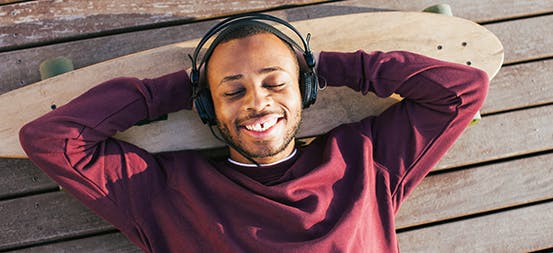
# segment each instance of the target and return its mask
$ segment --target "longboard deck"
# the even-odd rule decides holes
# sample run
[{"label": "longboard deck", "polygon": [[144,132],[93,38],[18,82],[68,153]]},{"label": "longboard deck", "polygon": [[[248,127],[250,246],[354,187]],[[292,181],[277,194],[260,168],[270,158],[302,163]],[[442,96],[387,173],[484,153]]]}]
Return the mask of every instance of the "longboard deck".
[{"label": "longboard deck", "polygon": [[[291,23],[304,34],[311,33],[311,47],[318,51],[354,51],[360,49],[367,51],[379,50],[383,51],[406,50],[448,61],[471,65],[487,72],[489,77],[493,78],[503,63],[503,48],[498,38],[485,28],[465,19],[436,14],[412,12],[377,12],[343,15],[300,21]],[[18,139],[18,131],[26,123],[50,111],[53,106],[59,107],[96,85],[113,78],[121,76],[131,76],[139,78],[152,78],[190,67],[187,54],[192,54],[198,40],[191,40],[129,55],[73,71],[0,95],[0,119],[0,157],[26,158]],[[363,95],[343,87],[329,87],[320,92],[316,103],[304,112],[304,119],[298,137],[320,135],[341,124],[358,121],[370,115],[376,115],[401,99],[397,97],[378,98],[373,94]],[[213,138],[206,126],[202,124],[197,115],[191,111],[180,111],[168,115],[168,119],[141,126],[136,126],[124,132],[116,134],[116,138],[130,142],[154,153],[173,150],[213,148],[225,145]]]}]

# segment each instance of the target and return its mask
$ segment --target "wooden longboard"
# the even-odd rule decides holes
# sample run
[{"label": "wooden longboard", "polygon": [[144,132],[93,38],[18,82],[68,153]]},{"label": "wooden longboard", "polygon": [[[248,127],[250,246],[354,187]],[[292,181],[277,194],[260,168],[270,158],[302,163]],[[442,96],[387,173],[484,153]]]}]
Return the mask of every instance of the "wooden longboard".
[{"label": "wooden longboard", "polygon": [[[317,51],[353,51],[360,49],[367,51],[379,50],[383,51],[406,50],[445,60],[474,66],[487,72],[490,78],[494,77],[503,62],[503,48],[500,42],[490,31],[470,21],[459,18],[436,14],[413,12],[379,12],[343,15],[293,22],[294,26],[304,34],[311,33],[311,47]],[[53,106],[59,107],[97,84],[119,76],[129,76],[141,78],[152,78],[190,67],[190,63],[187,54],[192,54],[198,40],[191,40],[129,55],[73,71],[0,95],[0,157],[26,157],[19,144],[18,131],[26,123],[50,111]],[[370,94],[364,96],[347,88],[328,87],[320,92],[316,103],[304,112],[304,119],[298,137],[319,135],[341,124],[358,121],[366,116],[378,114],[401,98],[395,97],[383,99]],[[124,132],[116,134],[116,138],[133,143],[151,152],[157,152],[186,149],[203,149],[223,146],[224,144],[214,139],[206,126],[202,124],[197,115],[191,111],[181,111],[167,115],[169,119],[142,126],[136,126]]]}]

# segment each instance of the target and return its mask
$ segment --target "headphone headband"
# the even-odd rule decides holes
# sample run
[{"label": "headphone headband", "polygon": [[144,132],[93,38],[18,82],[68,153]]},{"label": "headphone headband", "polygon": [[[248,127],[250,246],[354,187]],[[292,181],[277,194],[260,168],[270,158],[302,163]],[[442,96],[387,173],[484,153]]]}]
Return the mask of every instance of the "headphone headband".
[{"label": "headphone headband", "polygon": [[270,15],[258,13],[254,13],[252,14],[243,14],[227,18],[214,26],[205,34],[196,47],[193,56],[189,56],[192,62],[192,72],[198,74],[191,77],[193,83],[199,82],[199,71],[207,59],[203,58],[199,65],[196,63],[201,50],[211,37],[212,37],[219,32],[233,24],[244,21],[263,20],[272,21],[281,24],[285,26],[299,36],[304,48],[300,48],[294,41],[290,41],[292,45],[298,49],[303,51],[306,58],[306,63],[311,70],[315,67],[315,61],[309,45],[310,34],[307,34],[307,39],[303,37],[301,33],[296,28],[286,21],[284,20]]}]

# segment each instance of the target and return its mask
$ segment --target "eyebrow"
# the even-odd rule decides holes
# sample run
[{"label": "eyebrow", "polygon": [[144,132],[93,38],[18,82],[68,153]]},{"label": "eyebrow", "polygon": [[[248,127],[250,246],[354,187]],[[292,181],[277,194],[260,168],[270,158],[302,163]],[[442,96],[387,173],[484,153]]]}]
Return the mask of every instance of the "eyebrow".
[{"label": "eyebrow", "polygon": [[268,67],[258,70],[257,74],[263,74],[272,72],[277,71],[284,71],[282,67],[278,66],[272,66]]},{"label": "eyebrow", "polygon": [[242,77],[243,79],[243,75],[241,74],[235,74],[237,75],[232,75],[224,77],[219,83],[219,86],[225,82],[227,82],[241,79]]},{"label": "eyebrow", "polygon": [[[278,66],[269,66],[271,67],[266,67],[261,69],[256,72],[259,74],[264,74],[277,71],[284,71],[284,69],[282,67]],[[225,82],[233,81],[242,79],[244,76],[241,74],[237,74],[233,75],[225,76],[219,83],[219,85],[223,84]]]}]

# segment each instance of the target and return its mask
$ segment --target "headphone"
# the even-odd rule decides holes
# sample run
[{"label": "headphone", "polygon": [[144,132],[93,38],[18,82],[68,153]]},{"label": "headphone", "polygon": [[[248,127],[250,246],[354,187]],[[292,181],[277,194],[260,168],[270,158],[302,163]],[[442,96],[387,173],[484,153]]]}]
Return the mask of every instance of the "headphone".
[{"label": "headphone", "polygon": [[[207,50],[200,62],[197,64],[199,55],[202,48],[210,38],[221,32],[228,27],[243,24],[248,24],[260,27],[260,28],[273,34],[291,46],[303,52],[303,56],[308,67],[307,71],[300,70],[300,78],[299,82],[302,99],[302,108],[307,108],[315,102],[318,90],[318,79],[315,70],[316,62],[309,45],[310,34],[307,34],[307,38],[304,38],[298,30],[289,23],[279,18],[270,15],[257,13],[259,14],[247,14],[231,17],[224,20],[217,24],[209,30],[199,42],[194,52],[193,56],[188,55],[192,63],[192,70],[190,76],[193,94],[194,104],[199,115],[203,123],[211,126],[216,125],[216,117],[213,103],[209,89],[200,87],[200,70],[207,62],[217,44],[221,42],[222,38],[216,37]],[[258,20],[270,21],[284,25],[295,33],[302,40],[303,48],[279,30],[268,24]]]}]

